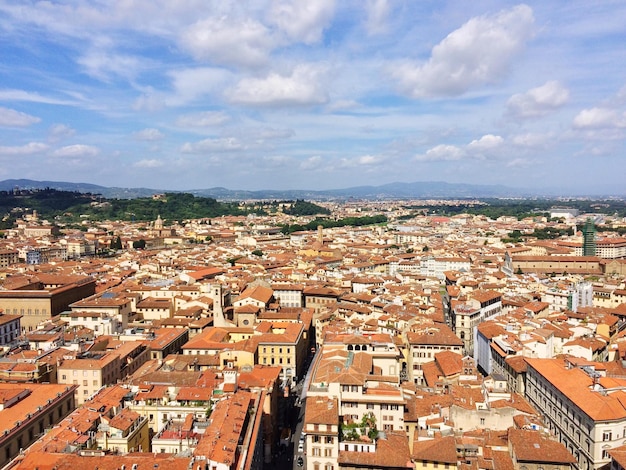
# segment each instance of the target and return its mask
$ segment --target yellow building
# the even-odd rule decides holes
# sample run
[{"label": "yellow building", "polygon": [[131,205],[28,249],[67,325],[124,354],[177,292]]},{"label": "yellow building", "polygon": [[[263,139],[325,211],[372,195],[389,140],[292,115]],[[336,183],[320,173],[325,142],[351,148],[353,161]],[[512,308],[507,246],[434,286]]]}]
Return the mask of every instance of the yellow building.
[{"label": "yellow building", "polygon": [[121,371],[120,357],[112,353],[104,353],[92,353],[76,359],[65,360],[59,365],[57,375],[59,384],[66,384],[77,385],[76,394],[77,405],[81,405],[101,388],[106,385],[115,384],[120,377]]}]

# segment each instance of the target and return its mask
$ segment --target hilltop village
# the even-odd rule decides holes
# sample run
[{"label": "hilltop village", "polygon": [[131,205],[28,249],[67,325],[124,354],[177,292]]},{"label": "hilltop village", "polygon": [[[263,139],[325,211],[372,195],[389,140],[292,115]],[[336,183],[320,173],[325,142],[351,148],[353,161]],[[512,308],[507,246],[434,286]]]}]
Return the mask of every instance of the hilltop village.
[{"label": "hilltop village", "polygon": [[[626,464],[626,240],[619,235],[625,219],[556,208],[549,216],[523,219],[462,214],[449,217],[410,213],[405,202],[355,202],[323,204],[335,218],[384,214],[388,223],[282,233],[281,224],[308,224],[314,217],[294,217],[279,211],[267,216],[227,216],[201,220],[133,222],[83,222],[83,230],[64,230],[29,213],[0,239],[0,467],[16,469],[156,469],[205,470],[305,468],[309,470],[372,469],[542,470],[621,468]],[[537,229],[563,230],[563,235],[549,240],[524,237]],[[111,256],[99,257],[101,247],[115,247]],[[604,228],[594,235],[589,226]]]}]

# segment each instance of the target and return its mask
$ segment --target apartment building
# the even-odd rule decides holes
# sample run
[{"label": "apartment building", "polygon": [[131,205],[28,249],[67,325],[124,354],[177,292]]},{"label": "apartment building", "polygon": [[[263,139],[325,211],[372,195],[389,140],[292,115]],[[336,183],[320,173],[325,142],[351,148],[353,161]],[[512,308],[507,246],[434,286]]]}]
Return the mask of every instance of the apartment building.
[{"label": "apartment building", "polygon": [[59,384],[76,385],[76,402],[79,406],[83,404],[104,386],[116,383],[121,377],[121,367],[120,356],[114,353],[98,352],[80,354],[75,358],[65,360],[58,366],[57,375]]},{"label": "apartment building", "polygon": [[473,356],[474,352],[476,337],[476,329],[478,325],[484,321],[491,319],[499,315],[502,310],[502,295],[498,292],[490,290],[475,290],[470,293],[470,297],[466,302],[453,301],[451,305],[451,322],[454,331],[464,343],[465,353]]},{"label": "apartment building", "polygon": [[133,316],[134,309],[132,297],[123,294],[111,292],[104,292],[94,295],[88,296],[69,305],[72,312],[91,312],[101,314],[103,318],[114,318],[121,327],[123,329],[127,328],[129,321]]},{"label": "apartment building", "polygon": [[337,399],[325,396],[316,396],[307,399],[303,428],[305,434],[306,468],[310,470],[338,470],[339,444],[339,405]]},{"label": "apartment building", "polygon": [[21,321],[22,315],[15,315],[3,314],[0,311],[0,346],[4,346],[8,345],[16,340],[21,333]]},{"label": "apartment building", "polygon": [[570,357],[563,359],[525,359],[528,365],[525,396],[531,404],[542,413],[550,429],[556,437],[575,456],[580,470],[586,470],[603,468],[610,464],[610,453],[611,449],[621,446],[626,436],[626,381],[618,378],[607,377],[604,365]]},{"label": "apartment building", "polygon": [[445,351],[450,351],[463,355],[464,343],[446,324],[431,324],[431,325],[409,331],[405,335],[408,346],[408,357],[407,364],[409,380],[419,385],[424,385],[424,380],[423,365],[434,360],[436,354]]},{"label": "apartment building", "polygon": [[0,383],[0,394],[2,401],[0,408],[0,465],[3,467],[21,452],[28,447],[48,429],[54,426],[75,408],[74,386],[42,384],[10,384]]}]

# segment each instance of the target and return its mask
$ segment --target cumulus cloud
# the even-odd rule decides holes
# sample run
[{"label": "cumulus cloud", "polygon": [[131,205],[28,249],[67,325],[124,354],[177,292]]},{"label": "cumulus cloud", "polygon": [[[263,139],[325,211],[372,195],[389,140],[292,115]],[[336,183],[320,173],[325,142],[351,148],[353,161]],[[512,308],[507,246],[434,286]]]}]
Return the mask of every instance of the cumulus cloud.
[{"label": "cumulus cloud", "polygon": [[133,137],[138,140],[145,141],[156,141],[160,140],[164,138],[164,134],[157,129],[153,128],[147,128],[133,133]]},{"label": "cumulus cloud", "polygon": [[626,128],[626,113],[621,113],[614,109],[603,107],[596,107],[582,110],[574,119],[573,124],[575,128],[584,129],[620,128]]},{"label": "cumulus cloud", "polygon": [[417,161],[443,161],[460,160],[465,156],[465,152],[462,148],[452,145],[440,144],[426,151],[426,153],[424,154],[414,156]]},{"label": "cumulus cloud", "polygon": [[321,81],[322,70],[318,67],[304,64],[296,67],[290,76],[286,76],[271,72],[266,78],[244,78],[232,89],[228,93],[230,100],[236,103],[251,105],[275,105],[292,106],[322,104],[328,101],[328,97],[321,87]]},{"label": "cumulus cloud", "polygon": [[181,46],[188,51],[198,60],[219,64],[250,66],[256,66],[266,63],[269,52],[275,43],[270,34],[269,30],[261,23],[251,18],[241,19],[226,15],[218,18],[211,17],[203,19],[190,26],[181,37]]},{"label": "cumulus cloud", "polygon": [[226,152],[230,152],[234,151],[245,150],[246,146],[236,138],[230,137],[228,138],[212,138],[193,143],[185,143],[181,148],[181,152],[186,153]]},{"label": "cumulus cloud", "polygon": [[41,119],[37,117],[12,109],[3,107],[0,107],[0,126],[7,127],[27,127],[33,124],[37,123],[41,121]]},{"label": "cumulus cloud", "polygon": [[487,134],[478,139],[472,140],[469,144],[462,146],[443,144],[438,145],[428,150],[423,154],[416,155],[414,160],[421,161],[453,161],[465,158],[481,159],[498,157],[501,153],[505,142],[501,136],[491,134]]},{"label": "cumulus cloud", "polygon": [[311,156],[301,162],[300,167],[301,170],[314,170],[320,168],[323,162],[323,160],[321,156]]},{"label": "cumulus cloud", "polygon": [[471,141],[468,145],[468,149],[471,150],[482,151],[489,150],[500,147],[504,143],[504,139],[500,136],[492,135],[493,134],[488,134],[483,136],[479,139]]},{"label": "cumulus cloud", "polygon": [[0,155],[5,156],[25,156],[40,153],[48,149],[48,145],[38,142],[31,142],[21,146],[0,146]]},{"label": "cumulus cloud", "polygon": [[504,10],[494,15],[475,17],[450,34],[433,48],[430,59],[425,63],[420,65],[412,62],[398,64],[392,72],[392,76],[396,79],[402,92],[415,98],[459,95],[473,88],[498,81],[506,74],[515,57],[522,49],[531,36],[534,19],[532,9],[525,5],[519,5],[508,10]]},{"label": "cumulus cloud", "polygon": [[323,32],[333,18],[335,10],[335,0],[320,0],[303,2],[299,0],[275,0],[270,11],[269,20],[274,24],[292,40],[309,44],[313,44],[319,41],[322,37]]},{"label": "cumulus cloud", "polygon": [[376,155],[363,155],[352,158],[342,158],[339,162],[339,166],[343,168],[351,168],[358,167],[364,169],[372,167],[384,163],[384,158],[380,156]]},{"label": "cumulus cloud", "polygon": [[147,169],[154,168],[158,168],[164,166],[164,164],[161,160],[153,159],[144,159],[134,163],[133,166],[137,168],[143,168]]},{"label": "cumulus cloud", "polygon": [[201,112],[179,116],[175,124],[180,127],[190,128],[208,128],[222,125],[230,120],[230,118],[226,113],[218,111],[207,111]]},{"label": "cumulus cloud", "polygon": [[65,146],[58,149],[53,152],[53,156],[58,157],[78,158],[83,157],[91,157],[95,156],[99,154],[99,149],[95,146],[80,144],[75,144],[73,145]]},{"label": "cumulus cloud", "polygon": [[521,118],[531,118],[543,116],[561,107],[569,101],[569,90],[557,81],[548,81],[544,85],[532,89],[522,94],[516,94],[511,97],[507,103],[507,111],[511,116]]}]

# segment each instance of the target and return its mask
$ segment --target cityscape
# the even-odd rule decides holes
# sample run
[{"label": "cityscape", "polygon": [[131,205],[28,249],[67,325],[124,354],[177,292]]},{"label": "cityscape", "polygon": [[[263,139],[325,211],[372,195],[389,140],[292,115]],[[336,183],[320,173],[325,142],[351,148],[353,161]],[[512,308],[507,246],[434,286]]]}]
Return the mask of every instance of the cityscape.
[{"label": "cityscape", "polygon": [[459,0],[0,0],[0,463],[5,470],[626,470],[626,1]]},{"label": "cityscape", "polygon": [[[24,206],[0,238],[0,389],[2,393],[0,463],[6,469],[265,469],[269,468],[314,470],[436,468],[478,469],[541,468],[581,469],[622,468],[626,425],[626,217],[602,212],[609,204],[590,201],[596,212],[581,212],[574,202],[531,215],[490,217],[470,213],[470,208],[488,206],[476,200],[316,201],[284,201],[244,201],[256,207],[256,213],[181,220],[99,220],[83,213],[77,225],[58,222],[63,214],[48,221]],[[453,216],[437,213],[436,207],[466,206]],[[156,194],[149,199],[165,206],[171,194]],[[349,220],[351,225],[324,227],[323,223]],[[47,190],[20,190],[20,194],[52,194]]]}]

